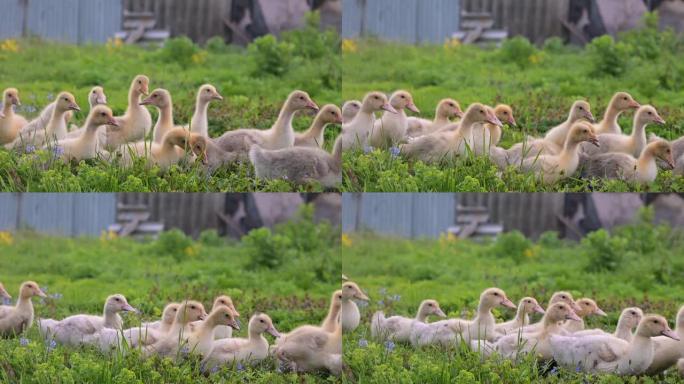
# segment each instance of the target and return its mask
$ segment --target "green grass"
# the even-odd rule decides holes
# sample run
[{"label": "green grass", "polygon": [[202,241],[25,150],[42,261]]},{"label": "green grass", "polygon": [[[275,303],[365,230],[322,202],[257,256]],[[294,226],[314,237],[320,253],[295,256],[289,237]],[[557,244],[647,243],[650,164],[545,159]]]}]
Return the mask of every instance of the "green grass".
[{"label": "green grass", "polygon": [[[148,48],[116,44],[75,46],[30,39],[18,41],[18,51],[0,48],[0,63],[4,68],[0,75],[0,88],[15,87],[19,89],[22,106],[18,111],[28,118],[33,117],[61,91],[70,91],[84,111],[75,115],[76,124],[82,124],[88,112],[86,95],[93,85],[103,85],[109,105],[117,115],[125,112],[130,83],[136,74],[146,74],[150,79],[150,89],[165,88],[171,92],[174,103],[174,117],[176,124],[188,124],[194,111],[196,91],[204,83],[213,83],[226,100],[212,103],[208,111],[210,136],[215,138],[228,130],[246,127],[269,128],[276,119],[281,106],[292,89],[306,90],[320,106],[329,103],[341,105],[341,65],[338,36],[333,32],[321,33],[314,25],[317,19],[313,17],[306,29],[286,33],[280,41],[266,37],[246,49],[226,45],[219,39],[211,40],[205,48],[196,46],[186,39],[172,39],[162,48]],[[279,180],[267,182],[256,181],[251,164],[240,164],[209,174],[197,166],[185,164],[168,172],[145,169],[142,163],[128,170],[99,160],[67,165],[49,161],[50,154],[41,155],[38,159],[34,155],[16,156],[0,148],[0,190],[5,191],[207,191],[320,191],[324,188],[317,184],[298,187],[289,182]],[[295,130],[305,130],[310,124],[314,116],[301,114],[294,120]],[[331,124],[326,131],[326,146],[330,148],[339,128]],[[156,122],[157,108],[149,108]]]},{"label": "green grass", "polygon": [[[682,300],[684,289],[682,285],[684,261],[679,257],[684,251],[684,232],[664,226],[655,227],[649,224],[650,212],[646,210],[642,221],[630,226],[616,229],[612,236],[603,231],[595,232],[578,244],[558,239],[555,233],[545,233],[536,244],[516,232],[499,235],[498,239],[479,243],[445,236],[437,240],[410,240],[363,233],[351,235],[342,248],[344,273],[366,290],[371,300],[370,305],[362,308],[362,325],[352,333],[345,335],[344,348],[345,358],[360,383],[445,383],[449,382],[520,383],[671,383],[680,382],[676,372],[653,378],[618,377],[611,375],[589,376],[562,369],[544,374],[544,367],[531,358],[518,364],[494,359],[482,359],[475,353],[456,347],[447,351],[434,348],[415,349],[398,343],[392,351],[381,343],[371,340],[369,327],[371,314],[379,309],[390,315],[414,316],[420,301],[430,298],[438,300],[442,308],[449,317],[471,318],[474,314],[481,291],[493,285],[504,289],[510,299],[516,302],[524,296],[533,296],[545,306],[554,290],[568,290],[575,298],[592,297],[609,315],[605,318],[588,317],[587,326],[613,330],[622,309],[628,306],[639,306],[647,313],[658,313],[667,317],[671,325]],[[511,310],[498,308],[493,311],[498,321],[508,320],[516,314]]]},{"label": "green grass", "polygon": [[[242,316],[242,328],[236,335],[246,337],[248,317],[260,310],[271,316],[276,327],[284,332],[302,324],[319,322],[326,316],[331,292],[338,288],[341,266],[339,256],[339,230],[325,223],[313,224],[310,218],[312,210],[308,207],[297,220],[277,227],[271,234],[268,230],[255,230],[240,242],[227,241],[207,231],[196,242],[177,231],[166,232],[157,240],[139,241],[123,238],[61,238],[21,232],[8,239],[7,235],[0,236],[0,266],[4,285],[16,299],[18,285],[27,278],[37,281],[50,297],[44,300],[33,299],[36,316],[59,319],[77,313],[101,313],[105,298],[112,293],[122,293],[142,315],[124,315],[125,326],[134,326],[140,322],[159,318],[166,303],[190,298],[202,301],[209,311],[214,297],[219,294],[230,294]],[[23,336],[29,343],[23,346],[19,337],[0,339],[0,383],[228,383],[251,382],[269,383],[336,382],[335,378],[322,374],[277,373],[275,360],[268,359],[258,366],[240,371],[231,366],[206,376],[200,372],[198,356],[179,363],[157,358],[142,361],[138,353],[108,356],[91,347],[71,348],[60,346],[48,351],[35,326]],[[274,264],[263,264],[264,257],[273,254],[275,249],[278,255],[268,257],[279,261]]]},{"label": "green grass", "polygon": [[[631,93],[640,104],[653,104],[668,123],[663,127],[648,126],[646,130],[672,140],[683,135],[684,99],[680,89],[684,86],[684,40],[669,32],[658,32],[653,26],[653,15],[647,18],[648,28],[623,35],[617,44],[606,37],[596,40],[585,49],[563,46],[558,39],[551,39],[541,48],[534,47],[521,37],[506,41],[501,48],[468,46],[448,44],[416,46],[367,40],[344,43],[343,62],[343,99],[360,99],[367,91],[376,90],[390,93],[398,89],[405,89],[411,92],[422,116],[432,118],[439,99],[450,97],[456,99],[464,109],[473,102],[481,102],[491,105],[505,103],[512,106],[519,127],[505,128],[500,146],[506,148],[530,135],[539,136],[565,119],[573,100],[582,99],[590,102],[593,114],[600,119],[613,93],[623,90]],[[343,159],[344,172],[343,191],[626,191],[630,190],[679,191],[684,189],[684,181],[665,170],[652,185],[641,186],[621,181],[587,180],[574,177],[549,186],[542,185],[533,175],[525,175],[513,166],[498,177],[496,167],[488,160],[470,159],[434,166],[392,157],[387,151],[377,150],[371,153],[345,152]],[[620,123],[626,133],[631,132],[633,112],[621,115]]]}]

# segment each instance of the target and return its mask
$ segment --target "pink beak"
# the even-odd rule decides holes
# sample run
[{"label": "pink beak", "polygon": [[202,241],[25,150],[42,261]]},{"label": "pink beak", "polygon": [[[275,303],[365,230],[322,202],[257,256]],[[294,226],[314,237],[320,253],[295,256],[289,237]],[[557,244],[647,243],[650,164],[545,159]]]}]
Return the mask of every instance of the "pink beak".
[{"label": "pink beak", "polygon": [[607,315],[604,311],[599,308],[596,308],[598,309],[594,312],[596,315],[603,316],[607,316]]},{"label": "pink beak", "polygon": [[137,312],[137,309],[128,304],[127,304],[123,306],[122,310],[126,312]]},{"label": "pink beak", "polygon": [[266,331],[273,336],[277,338],[277,337],[281,337],[281,334],[275,329],[276,328],[272,326],[268,328],[267,329]]},{"label": "pink beak", "polygon": [[656,116],[654,122],[657,124],[663,125],[666,124],[665,120],[661,117],[657,115]]},{"label": "pink beak", "polygon": [[631,108],[635,109],[640,108],[641,105],[637,102],[633,100],[633,101],[630,102],[628,106]]},{"label": "pink beak", "polygon": [[508,121],[509,124],[513,126],[517,126],[516,121],[513,116],[511,116]]},{"label": "pink beak", "polygon": [[319,106],[318,108],[317,104],[312,101],[308,101],[307,104],[307,108],[309,108],[317,112],[319,111]]},{"label": "pink beak", "polygon": [[462,118],[464,116],[464,112],[462,110],[458,110],[455,112],[455,116],[459,118]]},{"label": "pink beak", "polygon": [[597,122],[596,121],[592,113],[588,111],[585,111],[584,117],[590,122],[593,123]]},{"label": "pink beak", "polygon": [[118,122],[115,118],[110,118],[108,121],[107,125],[118,127],[119,127],[119,123]]},{"label": "pink beak", "polygon": [[545,311],[541,306],[537,305],[533,308],[533,311],[541,314],[545,314]]},{"label": "pink beak", "polygon": [[486,122],[487,122],[497,126],[502,127],[503,125],[501,121],[493,114],[490,112],[487,113]]},{"label": "pink beak", "polygon": [[667,329],[661,333],[662,335],[673,339],[677,341],[680,341],[680,337],[674,331],[670,329]]},{"label": "pink beak", "polygon": [[420,111],[412,101],[411,103],[407,104],[406,108],[415,113],[420,113]]},{"label": "pink beak", "polygon": [[220,95],[221,94],[216,93],[212,98],[215,100],[219,100],[221,101],[225,99]]},{"label": "pink beak", "polygon": [[515,309],[516,308],[517,308],[514,303],[509,300],[510,299],[505,298],[501,303],[501,305],[511,308]]},{"label": "pink beak", "polygon": [[386,103],[380,108],[383,110],[387,111],[391,113],[398,113],[397,110],[388,103]]},{"label": "pink beak", "polygon": [[675,161],[673,159],[672,155],[670,154],[666,160],[665,158],[665,160],[670,168],[670,169],[674,169],[676,165],[675,166]]},{"label": "pink beak", "polygon": [[572,312],[566,316],[566,319],[570,320],[581,321],[581,318],[574,312]]},{"label": "pink beak", "polygon": [[68,109],[76,111],[80,111],[80,107],[75,103],[71,103],[68,107]]}]

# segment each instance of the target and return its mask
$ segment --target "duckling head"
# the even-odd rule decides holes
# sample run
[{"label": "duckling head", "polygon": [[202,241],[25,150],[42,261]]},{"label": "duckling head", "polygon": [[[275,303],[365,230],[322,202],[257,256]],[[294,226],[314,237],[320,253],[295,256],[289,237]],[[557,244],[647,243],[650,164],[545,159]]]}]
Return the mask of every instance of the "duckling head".
[{"label": "duckling head", "polygon": [[581,321],[581,319],[570,306],[570,305],[564,302],[558,302],[551,305],[547,310],[545,316],[548,321],[555,323],[562,321],[567,320]]},{"label": "duckling head", "polygon": [[570,305],[571,309],[576,312],[580,310],[579,306],[575,302],[573,296],[569,292],[563,291],[558,291],[553,294],[549,302],[549,306],[556,303],[561,302],[565,303]]},{"label": "duckling head", "polygon": [[225,325],[230,327],[236,330],[240,330],[239,325],[236,320],[232,310],[226,306],[221,305],[214,308],[209,316],[207,321],[209,321],[213,326],[220,325]]},{"label": "duckling head", "polygon": [[344,123],[352,120],[358,113],[361,109],[362,105],[360,101],[356,100],[349,100],[344,103],[342,107],[342,118]]},{"label": "duckling head", "polygon": [[444,117],[449,118],[457,117],[462,118],[464,114],[461,108],[459,103],[452,99],[449,98],[441,100],[439,104],[437,110],[437,114]]},{"label": "duckling head", "polygon": [[120,294],[115,294],[110,296],[106,299],[105,306],[105,312],[109,313],[126,312],[137,312],[137,310],[129,304],[124,296]]},{"label": "duckling head", "polygon": [[669,142],[662,140],[657,140],[647,145],[647,150],[653,154],[657,158],[666,162],[671,169],[675,168],[675,162],[673,158],[671,146]]},{"label": "duckling head", "polygon": [[580,309],[577,313],[579,316],[583,317],[591,315],[606,316],[608,315],[605,312],[599,308],[597,304],[594,300],[587,298],[582,298],[578,300],[577,299],[576,303]]},{"label": "duckling head", "polygon": [[439,317],[446,318],[446,314],[441,310],[439,303],[435,300],[431,299],[427,299],[422,302],[420,307],[422,312],[426,315],[434,315]]},{"label": "duckling head", "polygon": [[625,308],[622,312],[620,316],[620,320],[627,326],[632,329],[638,326],[643,317],[643,312],[640,308],[636,307],[628,307],[630,308]]},{"label": "duckling head", "polygon": [[198,95],[199,100],[206,103],[211,101],[216,100],[222,101],[223,99],[222,95],[218,92],[214,86],[209,84],[205,84],[200,87]]},{"label": "duckling head", "polygon": [[368,296],[364,293],[356,283],[350,281],[346,281],[342,286],[342,295],[344,300],[348,300],[354,298],[359,300],[368,301],[370,300]]},{"label": "duckling head", "polygon": [[108,107],[104,105],[96,105],[90,112],[90,118],[92,123],[98,126],[101,125],[108,125],[118,127],[119,123],[113,115],[112,110]]},{"label": "duckling head", "polygon": [[15,88],[7,88],[6,90],[5,88],[3,95],[4,103],[7,105],[12,105],[19,106],[21,105],[19,97],[19,91]]},{"label": "duckling head", "polygon": [[386,95],[383,92],[374,91],[369,93],[364,97],[363,106],[362,108],[370,112],[376,111],[383,110],[393,113],[397,113],[397,111],[389,102]]},{"label": "duckling head", "polygon": [[307,92],[299,90],[294,90],[289,96],[286,103],[288,110],[294,111],[308,109],[318,112],[319,108],[316,103],[312,100]]},{"label": "duckling head", "polygon": [[578,100],[573,103],[570,114],[570,122],[575,122],[581,119],[585,119],[591,123],[595,123],[596,121],[591,111],[590,104],[587,102],[582,100]]},{"label": "duckling head", "polygon": [[43,297],[44,298],[48,296],[41,290],[36,282],[32,281],[27,281],[21,284],[20,291],[20,297],[26,299],[35,296]]},{"label": "duckling head", "polygon": [[107,100],[103,87],[99,86],[96,86],[92,88],[88,98],[89,99],[89,103],[94,106],[97,105],[105,105],[107,104]]},{"label": "duckling head", "polygon": [[190,300],[184,302],[179,306],[175,321],[180,323],[185,324],[196,321],[203,320],[208,316],[203,305],[199,302]]},{"label": "duckling head", "polygon": [[583,141],[589,142],[598,147],[600,146],[598,138],[594,131],[592,126],[585,122],[579,121],[574,123],[569,133],[568,141],[575,143],[585,142]]},{"label": "duckling head", "polygon": [[660,116],[657,111],[653,106],[649,105],[642,105],[638,110],[635,118],[637,121],[637,123],[644,124],[655,123],[653,124],[663,125],[667,122]]},{"label": "duckling head", "polygon": [[148,95],[149,89],[149,79],[147,76],[140,74],[142,75],[137,75],[133,80],[131,85],[132,89],[136,91],[137,93],[145,95]]},{"label": "duckling head", "polygon": [[169,303],[164,309],[162,315],[162,322],[171,325],[176,317],[180,304],[176,303]]},{"label": "duckling head", "polygon": [[537,313],[544,314],[545,312],[543,308],[538,304],[537,300],[531,297],[526,297],[522,299],[521,300],[519,304],[523,306],[523,308],[524,313],[532,313],[536,312]]},{"label": "duckling head", "polygon": [[140,105],[152,105],[156,107],[161,109],[171,105],[172,101],[169,91],[162,89],[155,89],[147,98],[140,102]]},{"label": "duckling head", "polygon": [[640,104],[634,100],[630,94],[626,92],[617,92],[611,100],[611,105],[619,111],[622,111],[630,109],[636,109],[640,107]]},{"label": "duckling head", "polygon": [[516,126],[516,121],[514,117],[512,108],[508,105],[504,104],[498,104],[494,109],[495,115],[499,120],[512,126]]},{"label": "duckling head", "polygon": [[80,108],[76,102],[74,95],[68,92],[61,92],[58,96],[56,103],[56,108],[61,111],[67,111],[71,110],[76,111],[80,111]]},{"label": "duckling head", "polygon": [[266,332],[277,338],[281,336],[281,335],[274,326],[271,318],[267,315],[263,313],[257,313],[251,317],[249,324],[249,328],[255,331],[260,334]]},{"label": "duckling head", "polygon": [[496,116],[494,110],[490,107],[480,103],[472,103],[468,108],[465,113],[464,120],[467,119],[477,123],[489,123],[500,127],[503,125],[500,120]]},{"label": "duckling head", "polygon": [[489,288],[482,292],[480,299],[480,305],[484,305],[489,308],[493,308],[500,305],[510,308],[516,308],[515,304],[508,299],[505,293],[502,289],[498,288]]},{"label": "duckling head", "polygon": [[236,309],[232,300],[229,296],[224,295],[220,295],[214,300],[212,308],[214,307],[221,306],[225,306],[232,310],[234,316],[236,317],[240,317],[239,313]]},{"label": "duckling head", "polygon": [[207,147],[207,139],[203,136],[199,134],[191,133],[189,141],[189,146],[193,152],[197,157],[204,165],[208,164]]},{"label": "duckling head", "polygon": [[324,124],[342,124],[343,120],[341,111],[339,107],[333,104],[327,104],[319,111],[318,115]]},{"label": "duckling head", "polygon": [[394,92],[390,98],[390,102],[392,106],[397,110],[408,109],[413,112],[420,113],[419,109],[415,106],[412,95],[407,91],[403,90],[399,90]]},{"label": "duckling head", "polygon": [[681,339],[669,326],[666,319],[659,315],[646,315],[641,321],[637,329],[636,333],[641,336],[648,337],[663,336],[671,338],[678,341]]}]

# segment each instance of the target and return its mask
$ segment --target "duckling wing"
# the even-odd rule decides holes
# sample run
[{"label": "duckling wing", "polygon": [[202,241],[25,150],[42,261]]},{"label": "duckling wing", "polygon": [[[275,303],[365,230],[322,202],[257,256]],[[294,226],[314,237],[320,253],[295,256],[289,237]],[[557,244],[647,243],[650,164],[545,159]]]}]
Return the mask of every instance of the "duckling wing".
[{"label": "duckling wing", "polygon": [[612,336],[602,335],[588,335],[583,337],[579,337],[552,335],[549,341],[554,358],[558,363],[570,368],[578,368],[586,372],[611,371],[616,368],[619,358],[625,354],[629,346],[627,342]]},{"label": "duckling wing", "polygon": [[2,305],[4,306],[0,306],[0,319],[2,319],[9,316],[13,311],[14,307],[10,306],[6,306]]},{"label": "duckling wing", "polygon": [[590,177],[615,178],[629,178],[634,175],[636,164],[636,160],[630,155],[622,153],[605,153],[588,158],[585,164],[584,172]]},{"label": "duckling wing", "polygon": [[230,338],[226,339],[222,339],[214,341],[212,355],[216,354],[225,355],[235,354],[248,343],[248,339],[236,338]]}]

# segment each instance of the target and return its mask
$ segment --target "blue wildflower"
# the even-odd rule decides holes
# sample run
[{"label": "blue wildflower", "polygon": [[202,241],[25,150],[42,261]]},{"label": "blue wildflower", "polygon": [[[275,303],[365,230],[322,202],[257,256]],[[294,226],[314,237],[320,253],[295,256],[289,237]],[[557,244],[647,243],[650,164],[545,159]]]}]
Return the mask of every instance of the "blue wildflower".
[{"label": "blue wildflower", "polygon": [[367,348],[368,346],[368,341],[365,339],[360,339],[358,343],[358,346],[361,348]]},{"label": "blue wildflower", "polygon": [[364,150],[363,148],[365,154],[368,154],[370,153],[375,149],[371,146],[364,146]]},{"label": "blue wildflower", "polygon": [[550,372],[551,375],[557,375],[559,371],[558,367],[556,366],[554,366]]},{"label": "blue wildflower", "polygon": [[63,155],[64,153],[64,148],[60,146],[56,146],[54,147],[53,148],[53,153],[55,157],[59,157]]},{"label": "blue wildflower", "polygon": [[46,342],[47,352],[51,352],[53,350],[57,347],[57,344],[55,340],[53,339],[52,339],[48,341],[46,339]]},{"label": "blue wildflower", "polygon": [[401,299],[401,295],[396,294],[390,297],[391,300],[397,302],[395,301],[400,301]]},{"label": "blue wildflower", "polygon": [[3,304],[6,305],[10,305],[12,304],[12,300],[9,298],[3,298]]},{"label": "blue wildflower", "polygon": [[379,290],[379,294],[384,296],[384,294],[385,296],[387,292],[386,288],[382,287],[384,288],[380,288]]},{"label": "blue wildflower", "polygon": [[35,152],[36,149],[35,146],[36,145],[28,144],[25,149],[25,153],[30,154],[34,152]]},{"label": "blue wildflower", "polygon": [[22,346],[26,346],[30,343],[29,339],[23,337],[21,338],[20,339],[20,345]]},{"label": "blue wildflower", "polygon": [[50,298],[58,300],[62,298],[64,296],[60,293],[56,293],[48,295]]},{"label": "blue wildflower", "polygon": [[400,153],[400,151],[399,147],[396,147],[394,146],[390,148],[389,151],[392,157],[398,157]]},{"label": "blue wildflower", "polygon": [[379,300],[378,303],[378,305],[383,306],[384,306],[384,300]]},{"label": "blue wildflower", "polygon": [[47,99],[48,101],[52,101],[54,98],[54,94],[52,93],[48,93],[47,95]]},{"label": "blue wildflower", "polygon": [[214,366],[210,371],[213,375],[213,373],[217,373],[219,370],[220,369],[218,365]]},{"label": "blue wildflower", "polygon": [[385,344],[384,344],[387,351],[392,352],[395,348],[395,343],[392,341],[386,341]]},{"label": "blue wildflower", "polygon": [[240,372],[245,370],[245,368],[243,364],[242,363],[238,363],[236,367],[237,371],[241,371]]}]

